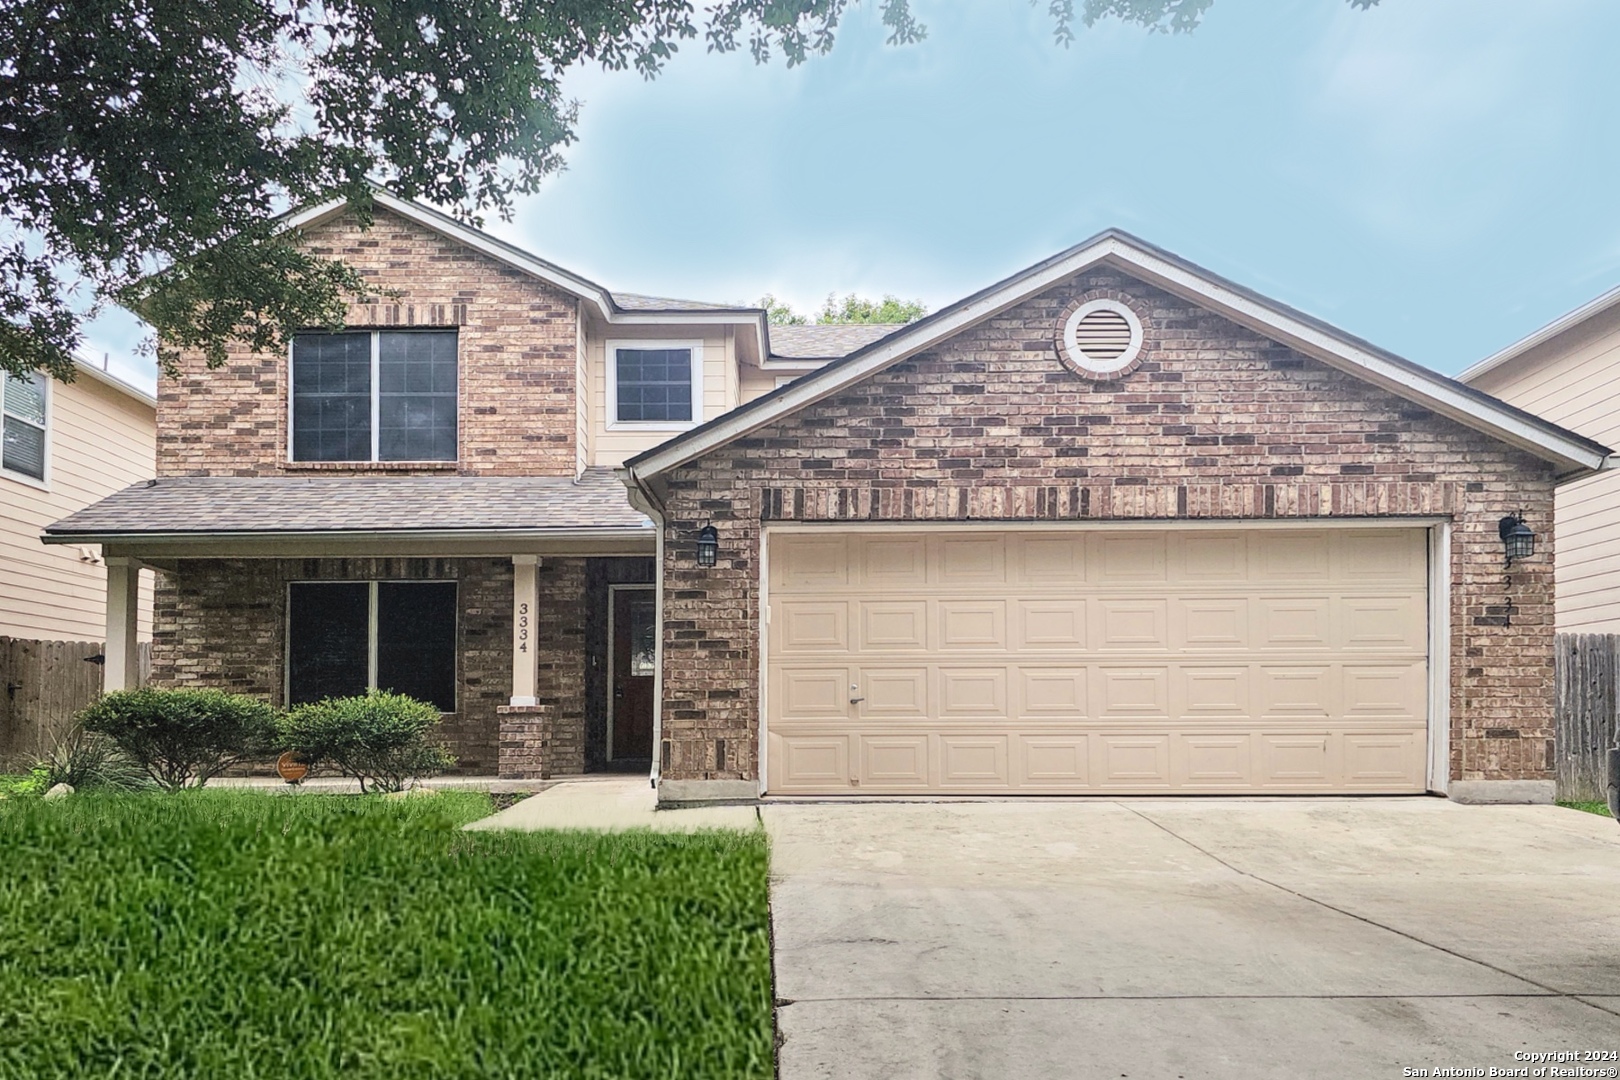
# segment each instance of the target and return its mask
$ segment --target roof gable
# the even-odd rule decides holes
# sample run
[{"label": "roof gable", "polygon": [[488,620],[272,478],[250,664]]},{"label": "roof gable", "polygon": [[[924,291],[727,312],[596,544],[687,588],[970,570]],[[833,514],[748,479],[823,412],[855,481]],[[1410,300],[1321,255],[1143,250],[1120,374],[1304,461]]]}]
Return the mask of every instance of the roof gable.
[{"label": "roof gable", "polygon": [[940,343],[1092,267],[1108,265],[1190,301],[1313,358],[1554,464],[1563,473],[1580,475],[1603,467],[1610,451],[1606,447],[1397,356],[1315,318],[1263,296],[1119,230],[1108,230],[868,345],[810,375],[649,450],[626,462],[627,481],[640,484]]},{"label": "roof gable", "polygon": [[1534,351],[1540,346],[1579,328],[1620,305],[1620,285],[1567,313],[1464,370],[1458,377],[1458,381],[1470,384],[1480,377]]}]

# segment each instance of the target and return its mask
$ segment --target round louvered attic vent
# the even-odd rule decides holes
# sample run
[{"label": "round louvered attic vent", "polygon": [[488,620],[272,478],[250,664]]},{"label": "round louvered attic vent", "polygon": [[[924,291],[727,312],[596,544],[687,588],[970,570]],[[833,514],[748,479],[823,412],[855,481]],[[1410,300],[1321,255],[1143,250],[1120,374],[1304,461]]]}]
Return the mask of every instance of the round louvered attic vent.
[{"label": "round louvered attic vent", "polygon": [[1081,304],[1069,313],[1062,326],[1059,343],[1059,355],[1080,374],[1096,377],[1115,376],[1125,372],[1137,359],[1141,349],[1143,333],[1140,321],[1127,306],[1112,300],[1096,299]]}]

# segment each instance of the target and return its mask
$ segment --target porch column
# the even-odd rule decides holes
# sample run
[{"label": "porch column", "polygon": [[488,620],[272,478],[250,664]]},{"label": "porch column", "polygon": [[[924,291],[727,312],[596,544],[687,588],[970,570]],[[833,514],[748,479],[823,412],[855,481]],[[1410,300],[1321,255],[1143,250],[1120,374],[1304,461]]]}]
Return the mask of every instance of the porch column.
[{"label": "porch column", "polygon": [[125,557],[107,557],[104,561],[107,575],[106,622],[103,673],[103,690],[108,692],[135,688],[138,678],[139,655],[138,630],[140,564],[136,560]]},{"label": "porch column", "polygon": [[537,595],[536,579],[539,557],[534,555],[513,555],[512,559],[514,571],[512,662],[512,690],[509,704],[515,707],[536,705],[537,666],[533,633]]}]

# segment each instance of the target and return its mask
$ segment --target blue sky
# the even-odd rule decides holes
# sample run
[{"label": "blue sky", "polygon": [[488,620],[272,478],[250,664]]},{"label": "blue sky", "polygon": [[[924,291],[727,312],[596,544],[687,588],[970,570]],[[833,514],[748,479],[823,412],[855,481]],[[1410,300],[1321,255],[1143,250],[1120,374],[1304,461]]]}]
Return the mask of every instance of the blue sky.
[{"label": "blue sky", "polygon": [[[582,102],[579,142],[567,153],[568,168],[489,231],[620,290],[749,302],[769,291],[811,310],[831,291],[920,298],[935,309],[1109,226],[1117,226],[1449,375],[1620,282],[1620,142],[1618,138],[1620,6],[1608,0],[1390,0],[1364,13],[1339,0],[1218,0],[1196,33],[1168,37],[1113,23],[1082,30],[1069,50],[1053,45],[1044,2],[912,0],[930,35],[919,46],[887,47],[873,2],[851,10],[833,53],[796,68],[704,53],[695,41],[652,83],[630,73],[572,72],[568,88]],[[139,332],[125,316],[93,326],[88,347],[126,374],[149,382],[149,366],[127,358]]]}]

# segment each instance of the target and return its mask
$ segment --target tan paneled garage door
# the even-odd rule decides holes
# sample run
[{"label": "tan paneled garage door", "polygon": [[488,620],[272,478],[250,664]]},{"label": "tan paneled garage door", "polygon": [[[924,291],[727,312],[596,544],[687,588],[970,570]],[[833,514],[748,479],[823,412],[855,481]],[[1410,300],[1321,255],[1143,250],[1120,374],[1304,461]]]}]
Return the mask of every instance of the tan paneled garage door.
[{"label": "tan paneled garage door", "polygon": [[1420,792],[1426,785],[1426,537],[1423,529],[1262,529],[1239,531],[977,530],[937,528],[929,531],[773,532],[768,537],[767,782],[771,793]]}]

